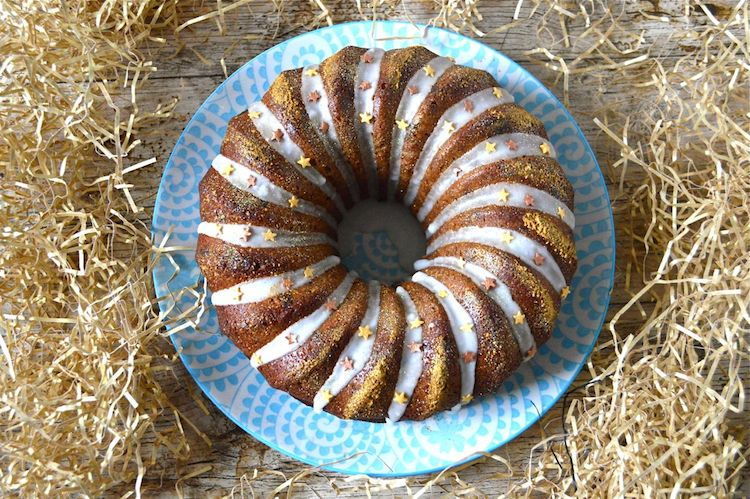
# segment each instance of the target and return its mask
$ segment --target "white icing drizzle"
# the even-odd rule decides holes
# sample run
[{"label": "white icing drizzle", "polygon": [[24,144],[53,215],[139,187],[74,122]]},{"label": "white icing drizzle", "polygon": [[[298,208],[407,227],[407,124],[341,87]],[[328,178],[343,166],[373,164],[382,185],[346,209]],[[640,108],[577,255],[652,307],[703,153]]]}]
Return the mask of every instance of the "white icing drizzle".
[{"label": "white icing drizzle", "polygon": [[[221,306],[260,302],[277,295],[282,294],[307,284],[313,279],[337,265],[340,260],[337,256],[329,256],[318,262],[304,268],[262,278],[251,279],[227,288],[214,292],[212,296],[212,303],[216,306]],[[304,273],[312,271],[312,277],[306,277]],[[288,285],[283,285],[286,280]]]},{"label": "white icing drizzle", "polygon": [[[364,53],[373,57],[370,63],[360,59],[354,91],[354,98],[355,120],[363,162],[368,172],[369,195],[375,197],[377,193],[377,182],[376,167],[374,159],[373,128],[372,123],[362,123],[360,113],[366,113],[374,117],[374,95],[378,84],[381,64],[385,51],[379,48],[373,48]],[[360,85],[363,81],[369,82],[371,87],[361,90]]]},{"label": "white icing drizzle", "polygon": [[[256,352],[251,359],[251,364],[256,367],[273,361],[296,350],[306,342],[321,326],[330,316],[333,312],[325,304],[316,310],[288,327]],[[328,298],[338,305],[346,298],[357,276],[356,272],[350,272]]]},{"label": "white icing drizzle", "polygon": [[[333,153],[336,166],[343,177],[354,201],[359,201],[360,197],[359,188],[353,173],[343,155],[329,106],[329,100],[323,84],[322,78],[318,72],[319,65],[311,65],[303,69],[301,81],[301,95],[305,108],[315,130],[319,132],[321,123],[326,123],[328,127],[327,133],[318,132],[326,144],[330,145],[331,152]],[[310,100],[310,95],[315,92],[320,97],[316,100]]]},{"label": "white icing drizzle", "polygon": [[[519,305],[515,302],[507,285],[486,269],[476,264],[464,261],[459,258],[441,256],[429,260],[425,259],[417,260],[414,264],[415,270],[423,270],[430,267],[437,266],[448,267],[459,272],[468,277],[494,301],[501,309],[508,320],[515,338],[523,355],[535,352],[535,340],[525,319],[521,324],[517,324],[513,319],[515,315],[522,311]],[[484,284],[486,279],[492,279],[494,286],[489,291]],[[523,359],[528,360],[529,356]]]},{"label": "white icing drizzle", "polygon": [[[447,244],[463,242],[483,244],[495,247],[520,259],[529,267],[537,270],[547,279],[555,290],[559,293],[566,284],[565,279],[556,261],[544,246],[514,230],[495,227],[488,227],[468,226],[441,235],[428,245],[427,252],[428,254]],[[533,260],[537,252],[545,259],[541,265],[535,264]],[[511,242],[506,242],[502,239],[508,233],[512,238]]]},{"label": "white icing drizzle", "polygon": [[[212,167],[216,170],[235,187],[250,193],[263,201],[289,208],[289,201],[293,195],[283,188],[275,184],[271,180],[259,173],[220,154],[212,162]],[[302,213],[322,219],[329,225],[334,228],[338,225],[335,219],[323,208],[315,204],[299,198],[298,204],[294,209]],[[231,172],[227,174],[227,168],[231,168]]]},{"label": "white icing drizzle", "polygon": [[[326,396],[326,392],[332,397],[337,395],[362,369],[370,358],[377,333],[377,325],[380,312],[380,283],[376,281],[369,281],[368,286],[368,302],[366,311],[360,326],[368,328],[372,334],[367,338],[360,337],[359,331],[355,331],[346,347],[340,356],[331,374],[315,395],[313,403],[313,408],[318,411],[323,409],[331,399]],[[344,359],[350,359],[353,363],[352,369],[346,369],[344,365]]]},{"label": "white icing drizzle", "polygon": [[[481,207],[496,205],[501,206],[509,206],[523,208],[532,208],[553,216],[558,217],[558,208],[563,208],[565,215],[562,220],[574,229],[574,216],[564,203],[546,192],[524,184],[504,182],[499,182],[494,184],[488,185],[463,195],[444,208],[428,227],[426,233],[428,237],[435,233],[443,224],[455,216],[465,211]],[[527,206],[525,200],[528,195],[533,201],[533,206]],[[499,196],[504,190],[507,194],[507,200],[503,202]]]},{"label": "white icing drizzle", "polygon": [[[508,159],[524,156],[538,156],[543,155],[541,148],[543,143],[549,147],[551,157],[556,157],[555,150],[549,142],[541,137],[532,134],[520,133],[509,133],[496,135],[476,145],[457,159],[447,168],[441,174],[431,187],[427,196],[417,215],[420,222],[428,215],[434,205],[444,193],[460,176],[468,173],[481,166]],[[488,144],[494,144],[495,150],[490,152],[486,150]],[[507,144],[515,142],[515,149],[511,150]]]},{"label": "white icing drizzle", "polygon": [[[437,297],[448,316],[453,334],[460,356],[459,360],[461,375],[461,394],[462,398],[472,395],[474,390],[476,361],[464,362],[464,354],[469,352],[478,353],[478,341],[473,321],[471,317],[446,286],[437,279],[422,272],[417,272],[412,277],[412,281],[422,285],[432,292],[437,294],[443,291],[446,293],[445,297]],[[468,324],[472,326],[470,331],[461,330]]]},{"label": "white icing drizzle", "polygon": [[285,131],[282,140],[272,140],[276,130],[284,131],[284,127],[262,101],[256,101],[249,106],[249,113],[261,113],[255,118],[251,118],[258,131],[270,146],[279,153],[300,173],[323,191],[331,199],[342,213],[347,211],[339,195],[327,181],[313,166],[303,167],[297,162],[304,156],[302,149],[294,143],[289,135]]},{"label": "white icing drizzle", "polygon": [[[198,233],[219,239],[225,242],[242,247],[253,248],[300,247],[322,244],[326,244],[336,247],[336,243],[325,234],[313,232],[296,232],[260,226],[241,224],[228,224],[205,222],[201,222],[198,227]],[[272,239],[264,235],[270,232],[275,235]]]},{"label": "white icing drizzle", "polygon": [[[483,112],[499,105],[513,102],[513,97],[506,90],[495,87],[477,92],[456,103],[445,111],[438,121],[434,129],[426,141],[414,168],[405,199],[406,204],[412,204],[415,198],[426,171],[439,149],[443,146],[450,136],[474,118]],[[472,111],[468,111],[465,107],[467,101],[471,101],[473,107]],[[455,130],[450,131],[445,128],[446,122],[450,122]],[[494,95],[499,89],[501,96]]]},{"label": "white icing drizzle", "polygon": [[[396,120],[403,120],[411,124],[420,106],[431,91],[433,86],[446,70],[453,66],[452,59],[444,57],[437,57],[429,61],[428,65],[434,70],[434,76],[430,76],[422,69],[418,70],[410,79],[400,101],[396,114]],[[394,124],[392,137],[388,191],[388,200],[394,199],[400,173],[401,157],[405,138],[408,128],[403,130]],[[412,94],[407,89],[416,88],[416,93]]]},{"label": "white icing drizzle", "polygon": [[[407,398],[407,403],[401,403],[393,399],[390,404],[387,414],[390,421],[394,422],[400,420],[404,413],[413,393],[423,369],[423,357],[421,347],[423,331],[421,325],[417,327],[412,327],[412,322],[421,320],[415,305],[407,291],[401,287],[397,287],[396,292],[404,306],[407,324],[402,351],[400,367],[394,394],[403,393]],[[419,348],[414,350],[409,347],[413,344],[419,344]]]}]

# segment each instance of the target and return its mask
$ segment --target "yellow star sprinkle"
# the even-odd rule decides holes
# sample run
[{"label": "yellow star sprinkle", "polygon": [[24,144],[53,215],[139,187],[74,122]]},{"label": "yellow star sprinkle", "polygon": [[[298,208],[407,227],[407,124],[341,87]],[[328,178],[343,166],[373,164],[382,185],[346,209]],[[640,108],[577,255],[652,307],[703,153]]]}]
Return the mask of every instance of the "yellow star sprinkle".
[{"label": "yellow star sprinkle", "polygon": [[557,209],[557,213],[560,218],[564,218],[565,216],[565,211],[562,206],[558,206]]},{"label": "yellow star sprinkle", "polygon": [[236,291],[236,297],[235,297],[237,301],[241,301],[244,295],[244,294],[241,287],[238,287]]},{"label": "yellow star sprinkle", "polygon": [[318,71],[314,68],[312,68],[305,70],[304,73],[307,76],[316,76],[318,75]]},{"label": "yellow star sprinkle", "polygon": [[288,201],[289,206],[292,208],[293,208],[297,207],[299,203],[299,199],[294,195],[292,195],[292,196]]},{"label": "yellow star sprinkle", "polygon": [[510,192],[505,189],[504,188],[499,191],[498,196],[501,202],[507,202],[509,198]]},{"label": "yellow star sprinkle", "polygon": [[257,352],[255,352],[252,356],[251,358],[252,362],[256,365],[258,365],[262,364],[262,360],[260,354]]},{"label": "yellow star sprinkle", "polygon": [[401,404],[405,404],[408,402],[408,398],[404,392],[396,392],[393,399],[396,403]]},{"label": "yellow star sprinkle", "polygon": [[312,267],[308,266],[303,270],[304,277],[309,279],[313,277],[314,275],[314,270]]},{"label": "yellow star sprinkle", "polygon": [[503,95],[500,87],[494,87],[493,90],[493,95],[498,98],[502,98]]},{"label": "yellow star sprinkle", "polygon": [[460,326],[460,330],[463,332],[471,332],[473,329],[473,324],[469,323],[467,323]]},{"label": "yellow star sprinkle", "polygon": [[266,230],[263,235],[265,241],[275,241],[277,234],[275,233],[270,229]]},{"label": "yellow star sprinkle", "polygon": [[236,169],[230,164],[226,164],[228,165],[223,166],[220,173],[225,176],[231,175],[234,171]]},{"label": "yellow star sprinkle", "polygon": [[430,77],[434,77],[435,76],[435,72],[433,68],[428,64],[423,69],[426,75]]},{"label": "yellow star sprinkle", "polygon": [[514,322],[516,324],[523,324],[525,320],[525,316],[520,310],[513,316]]},{"label": "yellow star sprinkle", "polygon": [[448,293],[444,288],[436,293],[438,297],[442,298],[446,298],[448,295]]},{"label": "yellow star sprinkle", "polygon": [[459,257],[457,263],[457,264],[460,268],[464,268],[466,263],[466,261],[462,258]]},{"label": "yellow star sprinkle", "polygon": [[414,329],[418,328],[425,323],[425,322],[418,318],[411,320],[409,323],[410,328]]},{"label": "yellow star sprinkle", "polygon": [[485,152],[495,152],[496,150],[496,144],[493,142],[491,142],[487,141],[489,142],[485,142]]},{"label": "yellow star sprinkle", "polygon": [[442,127],[444,132],[450,133],[454,131],[455,129],[454,125],[453,123],[449,121],[445,121]]},{"label": "yellow star sprinkle", "polygon": [[506,243],[507,244],[511,243],[514,238],[512,234],[508,231],[503,231],[500,238],[502,242]]},{"label": "yellow star sprinkle", "polygon": [[261,116],[261,112],[257,111],[250,111],[249,110],[248,115],[251,119],[256,119],[260,117]]},{"label": "yellow star sprinkle", "polygon": [[473,395],[469,393],[466,394],[461,397],[461,404],[465,405],[469,403],[473,400]]},{"label": "yellow star sprinkle", "polygon": [[541,154],[549,155],[551,151],[549,145],[545,142],[544,142],[540,144],[540,151],[543,153]]},{"label": "yellow star sprinkle", "polygon": [[366,326],[360,326],[358,329],[358,336],[366,340],[373,334],[369,326],[365,325]]},{"label": "yellow star sprinkle", "polygon": [[310,158],[306,157],[302,155],[297,161],[297,162],[302,168],[306,168],[310,166],[311,162]]},{"label": "yellow star sprinkle", "polygon": [[322,397],[326,402],[330,402],[333,398],[333,394],[327,389],[322,389],[320,393]]},{"label": "yellow star sprinkle", "polygon": [[402,119],[403,120],[397,120],[396,123],[399,129],[401,130],[405,130],[409,126],[408,122]]},{"label": "yellow star sprinkle", "polygon": [[570,288],[569,286],[565,286],[561,291],[561,298],[566,298],[570,293]]},{"label": "yellow star sprinkle", "polygon": [[359,113],[360,121],[363,123],[371,124],[371,121],[373,117],[370,113],[365,112],[363,113]]}]

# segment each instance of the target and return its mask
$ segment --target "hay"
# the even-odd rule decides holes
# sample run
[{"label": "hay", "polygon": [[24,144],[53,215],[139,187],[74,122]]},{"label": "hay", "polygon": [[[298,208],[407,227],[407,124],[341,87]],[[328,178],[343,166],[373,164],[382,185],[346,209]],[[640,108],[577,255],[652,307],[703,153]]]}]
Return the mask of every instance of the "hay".
[{"label": "hay", "polygon": [[[623,6],[593,0],[576,4],[554,0],[518,1],[506,24],[484,27],[478,0],[435,0],[429,23],[478,35],[525,26],[537,35],[528,53],[567,102],[575,102],[575,89],[582,85],[639,88],[640,99],[611,97],[591,104],[589,116],[609,138],[610,149],[597,153],[617,185],[618,225],[628,231],[630,241],[618,241],[626,284],[633,298],[614,315],[587,366],[586,383],[566,396],[562,434],[542,435],[525,470],[515,469],[500,455],[485,455],[508,468],[496,477],[516,479],[510,494],[605,495],[733,495],[748,457],[744,381],[747,374],[750,319],[750,116],[746,105],[750,97],[750,17],[746,0],[733,4],[685,3],[681,12],[640,11],[640,19],[693,50],[687,57],[675,58],[660,52],[659,42],[620,24]],[[0,459],[2,492],[29,495],[80,493],[94,496],[121,484],[139,495],[146,468],[157,467],[163,454],[186,460],[199,434],[184,432],[189,423],[170,402],[158,380],[175,358],[159,339],[167,319],[156,312],[149,274],[157,258],[170,258],[170,242],[153,246],[129,177],[136,169],[153,168],[157,158],[142,157],[139,138],[170,116],[174,101],[147,111],[138,107],[137,95],[156,67],[138,50],[144,42],[165,44],[164,33],[189,30],[206,20],[223,33],[230,17],[254,2],[211,1],[196,18],[184,15],[194,2],[131,0],[17,2],[0,0],[0,205],[0,289],[4,298],[0,314]],[[389,492],[419,496],[440,490],[462,495],[483,495],[482,483],[468,483],[461,475],[468,465],[432,476],[393,480],[333,476],[330,491],[349,494]],[[318,471],[303,467],[293,477],[262,468],[239,478],[232,495],[254,495],[253,485],[274,477],[283,479],[273,494],[307,491],[305,481]],[[306,22],[290,23],[283,0],[274,1],[281,36],[292,30],[340,20],[324,0],[312,0]],[[414,18],[412,1],[356,2],[361,16]],[[200,312],[197,306],[169,316],[188,325]],[[177,481],[175,487],[212,468],[202,462]],[[628,330],[622,318],[635,312],[643,318],[637,331]],[[200,289],[182,291],[199,301]]]}]

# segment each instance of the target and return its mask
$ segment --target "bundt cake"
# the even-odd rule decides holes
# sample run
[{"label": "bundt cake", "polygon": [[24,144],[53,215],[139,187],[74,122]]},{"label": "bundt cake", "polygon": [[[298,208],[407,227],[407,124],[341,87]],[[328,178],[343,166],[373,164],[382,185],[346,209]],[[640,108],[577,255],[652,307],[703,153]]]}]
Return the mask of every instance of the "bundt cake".
[{"label": "bundt cake", "polygon": [[[309,405],[343,418],[373,421],[419,420],[496,391],[507,376],[548,339],[577,265],[574,241],[573,189],[562,170],[541,121],[522,109],[488,72],[459,65],[420,46],[391,50],[346,47],[319,64],[281,72],[261,100],[230,120],[221,151],[200,183],[200,223],[196,258],[211,291],[221,330],[246,354],[270,384]],[[421,222],[427,238],[427,255],[415,263],[416,274],[396,287],[363,280],[340,264],[336,243],[336,225],[352,205],[363,199],[401,200]]]}]

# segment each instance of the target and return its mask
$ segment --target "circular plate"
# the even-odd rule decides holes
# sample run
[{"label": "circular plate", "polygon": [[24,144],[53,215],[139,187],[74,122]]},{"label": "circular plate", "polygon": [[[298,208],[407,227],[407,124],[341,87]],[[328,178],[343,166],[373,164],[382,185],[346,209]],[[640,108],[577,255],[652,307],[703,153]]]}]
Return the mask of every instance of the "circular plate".
[{"label": "circular plate", "polygon": [[[555,332],[534,358],[509,377],[497,394],[484,398],[458,410],[446,412],[422,422],[401,422],[389,425],[342,420],[325,413],[318,413],[284,393],[271,388],[233,343],[220,334],[214,309],[209,307],[197,329],[176,322],[172,339],[187,369],[207,396],[235,423],[261,442],[300,461],[343,473],[393,477],[433,472],[477,458],[477,452],[490,452],[516,437],[552,407],[574,380],[595,343],[604,320],[613,283],[615,250],[613,218],[604,179],[591,149],[575,121],[553,94],[529,73],[506,56],[474,40],[442,29],[428,28],[425,38],[413,38],[424,30],[406,22],[355,22],[323,28],[292,38],[258,55],[225,80],[199,107],[178,140],[165,169],[158,192],[152,230],[157,245],[169,230],[169,245],[195,247],[199,217],[198,184],[219,149],[229,119],[260,98],[280,71],[318,62],[348,45],[377,46],[387,49],[423,44],[439,55],[455,57],[457,63],[487,70],[514,96],[517,103],[542,119],[562,165],[575,190],[576,242],[579,264],[570,295],[564,302]],[[173,314],[193,301],[195,296],[180,298],[176,291],[202,282],[192,251],[174,254],[179,270],[163,257],[153,272],[158,297],[169,297],[160,302],[163,314]],[[394,246],[383,233],[361,238],[362,259],[376,254],[374,266],[397,262],[392,253]],[[412,37],[408,39],[377,41],[389,37]]]}]

